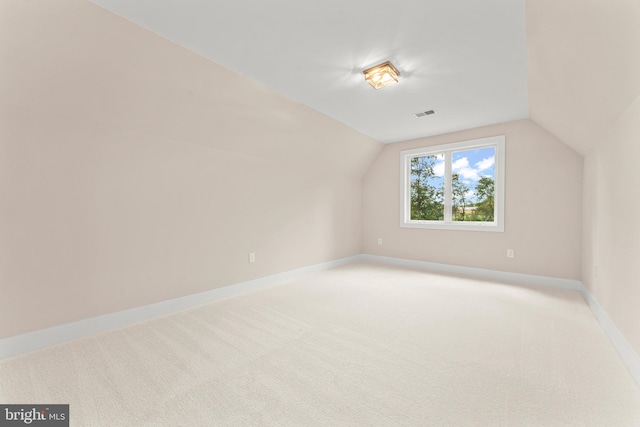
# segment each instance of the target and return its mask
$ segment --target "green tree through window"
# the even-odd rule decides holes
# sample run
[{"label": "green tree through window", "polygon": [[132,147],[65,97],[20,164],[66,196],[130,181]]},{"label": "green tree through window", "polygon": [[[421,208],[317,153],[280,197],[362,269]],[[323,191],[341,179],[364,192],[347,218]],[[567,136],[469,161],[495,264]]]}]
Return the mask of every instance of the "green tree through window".
[{"label": "green tree through window", "polygon": [[481,177],[476,186],[476,195],[480,201],[477,204],[474,212],[479,221],[494,221],[494,207],[495,185],[494,180],[489,177]]},{"label": "green tree through window", "polygon": [[[492,160],[495,155],[493,147],[479,149],[455,152],[452,158],[451,172],[451,220],[456,222],[463,221],[494,222],[494,208],[495,186],[493,177],[494,171]],[[410,198],[411,220],[444,221],[445,198],[444,153],[411,157],[411,179]],[[469,163],[469,157],[481,155],[485,157],[474,166]],[[479,175],[484,172],[484,176]]]},{"label": "green tree through window", "polygon": [[442,161],[442,156],[434,155],[420,157],[413,157],[411,160],[411,220],[433,220],[440,221],[444,219],[444,180],[440,177],[436,176],[434,169],[438,161]]}]

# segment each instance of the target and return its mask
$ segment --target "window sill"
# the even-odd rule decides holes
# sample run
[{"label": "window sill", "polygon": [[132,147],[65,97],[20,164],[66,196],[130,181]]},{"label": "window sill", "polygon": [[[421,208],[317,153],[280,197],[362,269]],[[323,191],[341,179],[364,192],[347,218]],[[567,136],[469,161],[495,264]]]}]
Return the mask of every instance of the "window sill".
[{"label": "window sill", "polygon": [[504,232],[504,225],[493,223],[448,223],[424,221],[412,221],[410,222],[402,222],[399,227],[406,228],[450,230],[469,231],[492,232]]}]

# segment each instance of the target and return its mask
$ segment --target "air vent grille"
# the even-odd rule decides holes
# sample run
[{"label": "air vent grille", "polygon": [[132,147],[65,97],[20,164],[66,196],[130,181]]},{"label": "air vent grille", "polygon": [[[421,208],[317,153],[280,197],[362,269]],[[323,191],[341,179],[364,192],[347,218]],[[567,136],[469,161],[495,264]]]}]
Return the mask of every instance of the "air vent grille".
[{"label": "air vent grille", "polygon": [[435,111],[433,110],[429,110],[427,111],[416,113],[414,113],[414,116],[417,118],[419,118],[434,114],[435,114]]}]

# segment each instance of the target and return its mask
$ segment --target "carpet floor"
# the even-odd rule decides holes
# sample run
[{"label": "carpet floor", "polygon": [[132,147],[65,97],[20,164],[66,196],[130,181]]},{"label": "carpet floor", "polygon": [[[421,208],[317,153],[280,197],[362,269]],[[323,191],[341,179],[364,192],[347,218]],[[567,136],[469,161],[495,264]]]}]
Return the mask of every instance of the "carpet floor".
[{"label": "carpet floor", "polygon": [[0,361],[0,403],[69,403],[71,426],[536,426],[640,426],[640,391],[586,304],[578,292],[483,281],[366,263],[356,263],[301,279],[105,333]]}]

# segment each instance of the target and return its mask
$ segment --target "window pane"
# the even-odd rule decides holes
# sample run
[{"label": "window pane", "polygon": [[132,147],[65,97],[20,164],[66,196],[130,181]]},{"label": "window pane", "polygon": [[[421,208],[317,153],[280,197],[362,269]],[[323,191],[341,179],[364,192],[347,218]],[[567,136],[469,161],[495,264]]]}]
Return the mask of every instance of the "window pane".
[{"label": "window pane", "polygon": [[490,147],[452,152],[452,221],[471,221],[494,222],[494,207],[495,147]]},{"label": "window pane", "polygon": [[429,220],[444,221],[444,154],[429,155],[411,158],[411,183],[410,196],[411,220]]}]

